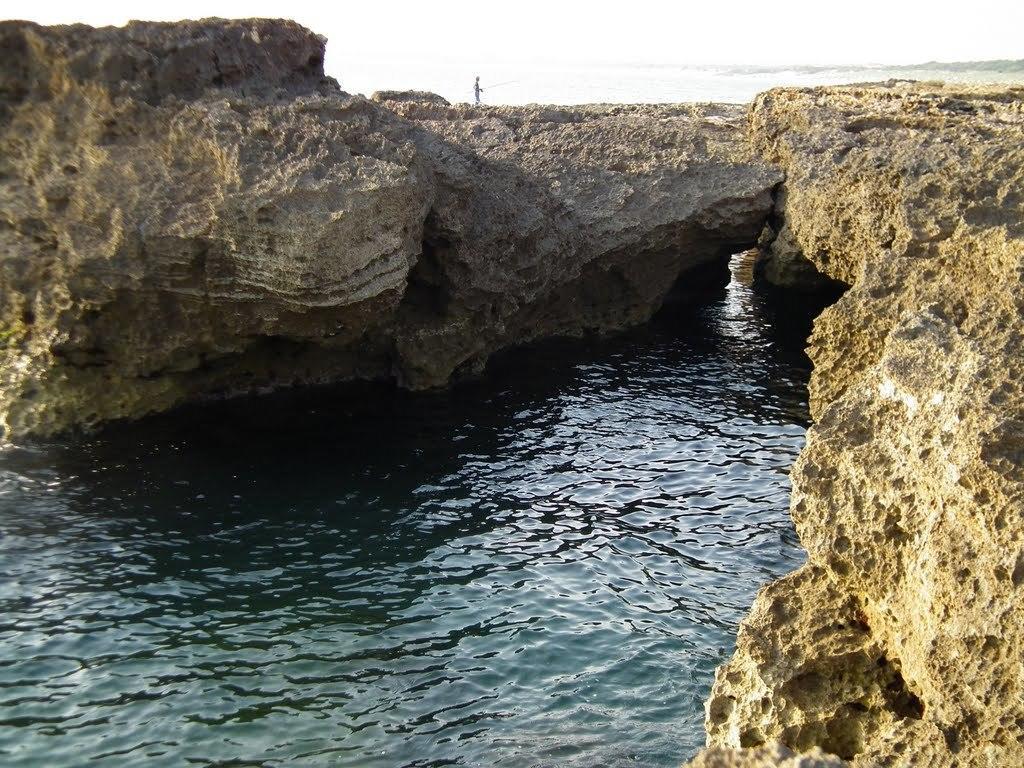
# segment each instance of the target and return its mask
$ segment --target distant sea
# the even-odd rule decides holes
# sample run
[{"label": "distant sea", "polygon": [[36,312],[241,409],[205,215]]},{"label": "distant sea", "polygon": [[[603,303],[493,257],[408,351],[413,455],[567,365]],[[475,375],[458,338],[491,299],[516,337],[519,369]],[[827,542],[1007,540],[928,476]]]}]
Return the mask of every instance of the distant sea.
[{"label": "distant sea", "polygon": [[532,63],[474,68],[464,63],[444,60],[396,59],[367,61],[354,59],[337,61],[327,60],[328,72],[339,79],[345,91],[368,94],[383,89],[424,90],[440,94],[452,102],[472,101],[473,76],[480,75],[484,103],[496,104],[666,103],[705,102],[747,103],[764,90],[780,86],[809,86],[903,79],[979,83],[1024,83],[1024,61],[937,63],[898,67],[875,65],[851,67],[668,66],[601,64],[566,66]]}]

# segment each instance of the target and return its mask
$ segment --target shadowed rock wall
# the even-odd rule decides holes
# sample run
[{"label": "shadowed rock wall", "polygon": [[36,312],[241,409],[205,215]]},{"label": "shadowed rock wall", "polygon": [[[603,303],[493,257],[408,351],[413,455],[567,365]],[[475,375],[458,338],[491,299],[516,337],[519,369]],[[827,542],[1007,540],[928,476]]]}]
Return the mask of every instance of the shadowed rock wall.
[{"label": "shadowed rock wall", "polygon": [[392,378],[409,387],[435,386],[481,368],[492,351],[542,336],[612,330],[648,319],[681,274],[754,242],[771,205],[771,191],[782,175],[749,155],[740,110],[729,106],[470,110],[417,94],[382,94],[379,102],[345,94],[322,71],[324,39],[288,21],[207,21],[175,24],[133,23],[120,30],[0,23],[0,424],[8,437],[46,433],[164,410],[184,401],[354,378]]}]

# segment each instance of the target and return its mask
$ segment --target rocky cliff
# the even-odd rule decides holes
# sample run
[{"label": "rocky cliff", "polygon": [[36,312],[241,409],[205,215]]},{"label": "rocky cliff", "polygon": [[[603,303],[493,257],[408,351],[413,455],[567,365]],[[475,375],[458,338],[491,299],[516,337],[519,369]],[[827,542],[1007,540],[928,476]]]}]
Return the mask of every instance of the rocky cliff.
[{"label": "rocky cliff", "polygon": [[0,23],[0,424],[7,437],[40,434],[163,410],[190,400],[356,378],[393,379],[408,387],[434,386],[481,367],[496,349],[546,335],[607,331],[647,319],[679,281],[763,235],[765,278],[803,286],[827,278],[852,286],[817,322],[811,342],[813,427],[793,474],[792,515],[810,560],[806,566],[762,591],[740,633],[735,657],[719,671],[708,707],[708,744],[696,765],[835,765],[839,756],[857,764],[1024,765],[1024,365],[1020,353],[1024,327],[1024,89],[993,90],[907,85],[772,91],[758,98],[750,113],[723,106],[468,108],[426,94],[382,93],[371,99],[347,95],[322,72],[324,40],[292,23],[272,21],[134,24],[120,30]]},{"label": "rocky cliff", "polygon": [[41,434],[170,408],[184,401],[354,378],[393,379],[410,388],[440,385],[463,372],[479,370],[494,350],[541,336],[611,330],[649,318],[681,275],[755,241],[781,173],[749,158],[741,110],[730,107],[467,109],[424,94],[381,93],[376,101],[345,94],[322,71],[325,40],[288,21],[211,21],[175,24],[133,23],[124,28],[43,27],[21,22],[0,23],[0,426],[7,436]]},{"label": "rocky cliff", "polygon": [[988,90],[892,83],[886,86],[771,91],[759,97],[751,110],[751,136],[763,158],[783,168],[788,178],[777,196],[775,259],[805,258],[824,274],[853,286],[816,321],[811,343],[813,428],[793,472],[792,515],[810,560],[807,566],[763,590],[741,629],[734,658],[719,671],[707,711],[708,744],[741,748],[779,740],[800,751],[817,746],[860,765],[1009,766],[1024,764],[1024,393],[1024,292],[1024,89]]}]

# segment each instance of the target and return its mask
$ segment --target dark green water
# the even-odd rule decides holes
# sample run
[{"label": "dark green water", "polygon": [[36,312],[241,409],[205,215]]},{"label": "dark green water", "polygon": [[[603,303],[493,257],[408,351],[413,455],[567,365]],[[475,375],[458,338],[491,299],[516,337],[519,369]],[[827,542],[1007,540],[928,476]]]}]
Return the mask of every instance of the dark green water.
[{"label": "dark green water", "polygon": [[736,281],[700,310],[666,310],[649,326],[609,340],[551,343],[502,356],[484,378],[442,393],[408,394],[356,388],[250,400],[185,411],[69,443],[24,447],[0,453],[0,764],[7,766],[676,766],[702,743],[703,700],[758,586],[802,562],[787,515],[788,467],[804,441],[806,363],[800,351],[811,311],[784,310]]}]

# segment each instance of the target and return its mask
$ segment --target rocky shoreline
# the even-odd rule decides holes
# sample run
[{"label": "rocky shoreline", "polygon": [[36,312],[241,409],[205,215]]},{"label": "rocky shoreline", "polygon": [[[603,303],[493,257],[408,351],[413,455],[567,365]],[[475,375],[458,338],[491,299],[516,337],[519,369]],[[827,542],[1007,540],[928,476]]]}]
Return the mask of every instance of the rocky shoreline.
[{"label": "rocky shoreline", "polygon": [[347,95],[322,71],[325,40],[290,22],[206,22],[172,24],[134,23],[123,29],[47,28],[17,21],[0,23],[0,425],[8,438],[39,435],[160,411],[195,400],[347,379],[389,379],[411,388],[438,386],[482,367],[493,351],[541,337],[611,331],[647,320],[669,295],[733,253],[761,241],[763,279],[798,288],[835,280],[851,288],[817,320],[811,342],[813,427],[793,473],[792,515],[810,562],[762,591],[740,630],[735,657],[719,670],[707,709],[708,748],[692,765],[1016,765],[1024,763],[1024,415],[1020,350],[1024,327],[1024,88],[987,89],[901,83],[767,92],[748,109],[718,105],[471,108],[424,94]]}]

